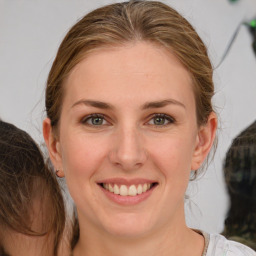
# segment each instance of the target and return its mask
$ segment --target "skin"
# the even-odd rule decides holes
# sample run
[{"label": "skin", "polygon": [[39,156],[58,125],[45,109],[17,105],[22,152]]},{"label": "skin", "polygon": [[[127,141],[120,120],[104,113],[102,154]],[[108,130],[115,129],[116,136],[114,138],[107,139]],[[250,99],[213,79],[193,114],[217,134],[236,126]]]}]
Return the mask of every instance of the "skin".
[{"label": "skin", "polygon": [[[184,195],[189,181],[190,171],[198,169],[212,146],[217,123],[215,113],[210,114],[207,124],[197,127],[195,100],[192,81],[189,73],[174,55],[164,49],[146,42],[138,42],[124,46],[97,50],[82,61],[75,67],[65,82],[65,93],[59,125],[58,134],[53,132],[49,119],[45,119],[43,127],[45,139],[55,168],[61,170],[63,177],[65,174],[69,190],[77,207],[80,229],[80,238],[73,255],[190,255],[198,256],[202,254],[204,243],[203,237],[185,226]],[[146,199],[136,204],[125,205],[114,202],[107,197],[98,183],[113,178],[123,178],[128,182],[132,179],[147,179],[158,183]],[[99,113],[103,115],[99,125],[95,125],[89,115]],[[90,101],[97,101],[105,104],[95,104]],[[154,115],[161,114],[158,120]]]}]

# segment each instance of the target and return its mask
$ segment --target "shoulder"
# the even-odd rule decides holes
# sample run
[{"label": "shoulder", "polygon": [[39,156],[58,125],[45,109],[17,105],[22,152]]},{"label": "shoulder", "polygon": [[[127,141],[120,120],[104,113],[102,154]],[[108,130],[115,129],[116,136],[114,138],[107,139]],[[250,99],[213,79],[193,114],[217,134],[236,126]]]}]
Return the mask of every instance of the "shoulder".
[{"label": "shoulder", "polygon": [[256,256],[256,252],[254,251],[250,248],[240,243],[234,241],[228,240],[223,236],[218,234],[210,234],[209,237],[209,243],[206,256]]}]

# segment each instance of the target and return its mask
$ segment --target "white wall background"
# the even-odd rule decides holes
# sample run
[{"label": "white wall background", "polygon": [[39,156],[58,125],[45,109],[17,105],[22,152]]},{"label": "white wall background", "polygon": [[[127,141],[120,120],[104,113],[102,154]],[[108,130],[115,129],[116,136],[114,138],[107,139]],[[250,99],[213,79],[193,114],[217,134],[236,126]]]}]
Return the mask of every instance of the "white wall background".
[{"label": "white wall background", "polygon": [[[82,16],[89,11],[104,4],[117,1],[105,0],[0,0],[0,118],[10,122],[27,131],[40,143],[42,144],[41,125],[44,114],[44,97],[43,93],[48,72],[57,50],[58,46],[68,29]],[[205,176],[192,186],[191,193],[193,203],[190,203],[193,213],[188,215],[189,223],[210,232],[222,232],[223,224],[228,205],[228,198],[225,191],[222,172],[222,165],[225,154],[233,138],[243,129],[255,120],[256,106],[256,57],[251,48],[252,38],[246,26],[241,26],[237,38],[225,60],[215,72],[216,95],[215,100],[216,109],[220,116],[221,126],[219,133],[219,144],[214,161],[209,167]],[[247,21],[256,16],[256,0],[241,0],[232,4],[227,0],[166,0],[164,2],[174,7],[184,15],[196,28],[208,47],[214,66],[217,66],[234,32],[241,21]]]}]

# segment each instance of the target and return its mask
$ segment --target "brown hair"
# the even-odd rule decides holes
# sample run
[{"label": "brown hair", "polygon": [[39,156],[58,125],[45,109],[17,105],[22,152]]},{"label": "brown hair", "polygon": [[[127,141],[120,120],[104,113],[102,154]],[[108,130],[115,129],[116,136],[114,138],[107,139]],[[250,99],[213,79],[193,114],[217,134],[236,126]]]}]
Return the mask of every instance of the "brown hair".
[{"label": "brown hair", "polygon": [[183,17],[170,7],[162,3],[155,1],[131,1],[120,3],[112,4],[95,10],[89,13],[73,26],[62,41],[48,77],[46,92],[46,109],[47,115],[50,119],[53,128],[58,127],[64,93],[63,82],[73,68],[89,53],[102,47],[111,46],[119,46],[130,42],[143,41],[149,42],[164,47],[174,53],[187,69],[190,73],[194,84],[194,90],[196,102],[197,120],[199,126],[206,123],[210,114],[213,110],[211,100],[214,93],[214,88],[212,78],[212,67],[207,54],[207,50],[204,44],[194,29]]},{"label": "brown hair", "polygon": [[[45,102],[47,115],[51,122],[52,128],[56,131],[59,123],[65,91],[64,82],[74,67],[89,54],[98,49],[105,47],[113,47],[141,41],[151,43],[157,46],[164,47],[175,55],[189,72],[193,81],[196,106],[197,122],[199,126],[207,123],[208,117],[213,110],[211,99],[214,94],[214,87],[212,78],[213,70],[208,56],[206,47],[192,26],[180,14],[170,7],[158,1],[140,1],[133,1],[111,4],[95,10],[86,15],[71,28],[63,40],[59,48],[48,77],[46,91]],[[72,244],[73,249],[79,235],[79,229],[78,220],[75,220],[75,235]]]},{"label": "brown hair", "polygon": [[[62,197],[61,192],[54,174],[46,166],[42,155],[38,147],[31,137],[27,133],[8,123],[0,121],[0,212],[0,226],[1,230],[11,230],[29,236],[42,236],[54,233],[53,250],[53,255],[57,255],[60,240],[62,236],[65,225],[65,218],[64,203]],[[37,216],[33,211],[35,202],[39,208]],[[31,224],[36,221],[36,228]]]}]

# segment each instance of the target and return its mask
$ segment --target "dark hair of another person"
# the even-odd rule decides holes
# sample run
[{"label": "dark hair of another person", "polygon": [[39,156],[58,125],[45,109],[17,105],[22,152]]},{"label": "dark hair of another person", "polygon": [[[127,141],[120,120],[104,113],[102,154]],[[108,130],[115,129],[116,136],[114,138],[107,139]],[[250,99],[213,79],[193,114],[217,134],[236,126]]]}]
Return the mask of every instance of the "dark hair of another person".
[{"label": "dark hair of another person", "polygon": [[[54,238],[53,255],[57,255],[58,249],[65,225],[65,215],[64,204],[60,188],[55,176],[45,164],[43,156],[38,147],[31,137],[25,132],[19,129],[13,125],[0,120],[0,226],[1,230],[11,230],[29,236],[43,236],[53,232]],[[39,204],[41,214],[38,216],[33,216],[33,203]],[[36,229],[31,228],[31,223],[36,220],[39,224]]]},{"label": "dark hair of another person", "polygon": [[249,246],[256,250],[256,121],[236,137],[227,153],[224,168],[226,182],[230,199],[230,208],[225,223],[225,229],[223,234],[232,240],[236,240]]}]

